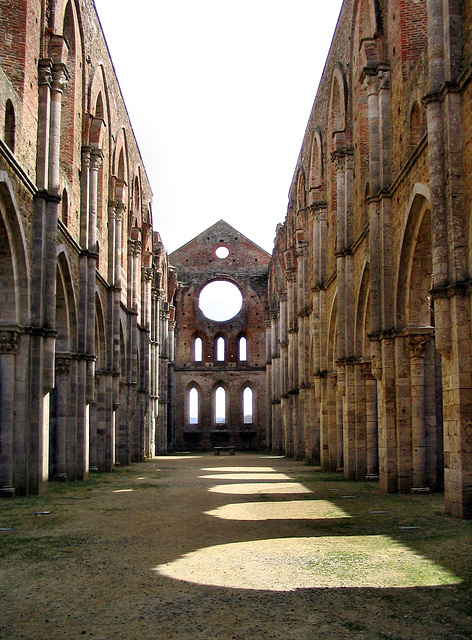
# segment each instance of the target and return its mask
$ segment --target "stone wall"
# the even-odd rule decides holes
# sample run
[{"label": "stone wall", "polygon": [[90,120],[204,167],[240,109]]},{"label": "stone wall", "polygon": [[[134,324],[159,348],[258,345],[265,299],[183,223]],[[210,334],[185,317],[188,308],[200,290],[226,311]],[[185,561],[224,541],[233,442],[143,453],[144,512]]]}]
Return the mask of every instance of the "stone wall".
[{"label": "stone wall", "polygon": [[169,318],[159,321],[174,293],[168,282],[167,257],[158,234],[152,234],[151,190],[92,1],[0,2],[2,36],[0,43],[0,244],[1,260],[0,363],[0,491],[5,495],[42,492],[49,479],[85,479],[91,469],[112,470],[114,466],[154,455],[162,432],[159,410],[159,388],[166,385],[167,362],[160,368],[160,350],[168,331]]},{"label": "stone wall", "polygon": [[279,226],[269,272],[270,345],[268,365],[268,391],[271,399],[270,430],[274,451],[302,458],[327,470],[343,469],[346,478],[379,478],[382,491],[446,491],[446,511],[462,517],[472,517],[471,378],[472,369],[470,299],[470,182],[467,171],[470,110],[470,60],[461,53],[470,51],[470,3],[413,1],[345,0],[306,131],[292,183],[286,221]]},{"label": "stone wall", "polygon": [[[175,300],[176,314],[175,393],[174,443],[177,448],[207,448],[219,444],[232,444],[240,448],[260,447],[266,443],[266,429],[267,421],[265,375],[265,333],[268,254],[225,222],[220,221],[168,257],[178,273],[179,286]],[[242,294],[242,309],[226,321],[213,320],[205,316],[199,305],[199,296],[204,286],[213,281],[225,281],[233,283]],[[226,409],[225,416],[218,421],[215,411],[215,396],[219,386],[225,390]],[[243,418],[243,395],[246,388],[252,391],[252,416]],[[189,402],[192,388],[198,393],[198,415],[191,416]],[[224,355],[217,356],[217,338],[224,340]],[[239,341],[243,338],[246,342],[246,355],[241,354]],[[201,354],[196,357],[195,340],[201,341]],[[225,248],[227,255],[220,259],[216,253],[219,248]]]}]

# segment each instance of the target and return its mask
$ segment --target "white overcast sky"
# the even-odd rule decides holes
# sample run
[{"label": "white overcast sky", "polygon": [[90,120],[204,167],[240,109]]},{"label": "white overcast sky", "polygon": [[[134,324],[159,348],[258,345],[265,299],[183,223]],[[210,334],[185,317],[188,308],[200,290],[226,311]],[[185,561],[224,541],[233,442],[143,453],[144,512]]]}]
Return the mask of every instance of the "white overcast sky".
[{"label": "white overcast sky", "polygon": [[309,116],[343,0],[135,0],[94,0],[153,192],[154,228],[159,230],[169,254],[222,218],[270,253],[277,223],[285,220],[289,189]]}]

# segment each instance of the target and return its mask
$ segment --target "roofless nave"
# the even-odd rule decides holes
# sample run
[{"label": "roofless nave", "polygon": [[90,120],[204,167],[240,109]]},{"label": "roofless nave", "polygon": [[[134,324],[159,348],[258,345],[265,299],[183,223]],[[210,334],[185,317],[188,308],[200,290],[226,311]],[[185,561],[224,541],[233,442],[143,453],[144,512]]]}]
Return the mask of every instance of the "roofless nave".
[{"label": "roofless nave", "polygon": [[[240,447],[265,446],[358,479],[378,476],[383,492],[445,490],[447,512],[460,517],[472,517],[471,184],[471,9],[471,1],[345,0],[298,159],[285,222],[278,227],[272,258],[222,221],[170,256],[170,262],[152,222],[151,192],[92,2],[57,0],[48,4],[15,0],[2,7],[1,73],[0,207],[1,219],[0,481],[2,494],[41,492],[50,479],[84,479],[92,467],[105,470],[178,447],[210,446],[217,439],[229,439]],[[235,282],[243,297],[241,311],[225,322],[203,315],[198,301],[201,288],[214,279]]]}]

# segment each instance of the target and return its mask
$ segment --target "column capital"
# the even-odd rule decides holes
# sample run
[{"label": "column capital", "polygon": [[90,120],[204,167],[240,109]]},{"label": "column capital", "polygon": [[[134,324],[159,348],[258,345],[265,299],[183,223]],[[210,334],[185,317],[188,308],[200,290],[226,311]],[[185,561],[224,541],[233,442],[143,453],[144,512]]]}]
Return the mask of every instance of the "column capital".
[{"label": "column capital", "polygon": [[115,219],[118,221],[122,221],[123,219],[124,214],[126,210],[126,206],[124,202],[120,202],[118,201],[116,205],[115,215]]},{"label": "column capital", "polygon": [[143,275],[144,278],[146,282],[150,282],[153,280],[154,276],[154,269],[151,267],[143,267],[142,271]]},{"label": "column capital", "polygon": [[348,170],[353,168],[353,149],[347,146],[346,148],[332,152],[331,157],[332,163],[334,164],[335,168],[338,173],[342,173]]},{"label": "column capital", "polygon": [[55,361],[56,374],[61,375],[68,375],[70,372],[71,359],[70,355],[64,355],[56,354]]},{"label": "column capital", "polygon": [[14,331],[0,331],[0,354],[16,353],[18,345],[19,337],[18,332]]},{"label": "column capital", "polygon": [[92,149],[90,158],[91,158],[90,162],[90,166],[92,170],[94,170],[98,171],[100,168],[102,164],[104,156],[102,149],[98,148],[96,149]]},{"label": "column capital", "polygon": [[390,89],[390,71],[388,67],[384,66],[379,66],[375,69],[365,68],[362,72],[360,80],[363,88],[366,92],[368,96],[378,94],[381,89]]},{"label": "column capital", "polygon": [[86,168],[90,168],[91,157],[92,149],[90,146],[82,146],[81,150],[81,154],[82,166]]},{"label": "column capital", "polygon": [[66,88],[71,76],[69,71],[64,63],[54,63],[52,67],[52,76],[51,89],[56,92],[62,94]]},{"label": "column capital", "polygon": [[38,85],[42,86],[46,85],[50,87],[52,83],[52,60],[49,58],[43,58],[38,61]]},{"label": "column capital", "polygon": [[420,328],[418,329],[406,329],[405,332],[407,339],[408,350],[410,358],[419,357],[424,357],[426,353],[426,349],[435,330],[425,331],[426,328]]},{"label": "column capital", "polygon": [[141,253],[142,244],[141,241],[137,240],[130,239],[129,238],[128,243],[130,247],[130,251],[133,257],[138,257]]},{"label": "column capital", "polygon": [[295,269],[289,269],[285,271],[285,279],[288,283],[292,283],[296,282],[297,277],[297,273]]}]

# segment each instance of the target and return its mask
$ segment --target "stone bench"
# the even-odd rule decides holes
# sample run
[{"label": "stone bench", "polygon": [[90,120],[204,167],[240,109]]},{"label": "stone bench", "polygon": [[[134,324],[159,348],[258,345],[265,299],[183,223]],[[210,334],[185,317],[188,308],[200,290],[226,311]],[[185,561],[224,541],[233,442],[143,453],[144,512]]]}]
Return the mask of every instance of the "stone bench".
[{"label": "stone bench", "polygon": [[228,451],[230,456],[235,454],[235,447],[233,446],[215,446],[214,449],[214,454],[219,456],[220,452],[227,451]]}]

